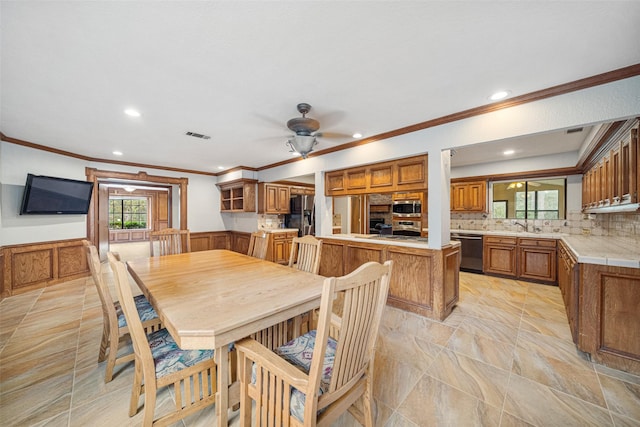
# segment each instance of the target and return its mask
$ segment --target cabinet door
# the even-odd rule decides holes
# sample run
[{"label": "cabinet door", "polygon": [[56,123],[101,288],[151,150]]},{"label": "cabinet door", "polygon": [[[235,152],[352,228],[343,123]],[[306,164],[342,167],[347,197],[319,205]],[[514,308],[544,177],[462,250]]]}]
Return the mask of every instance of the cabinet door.
[{"label": "cabinet door", "polygon": [[466,192],[468,197],[467,201],[468,205],[467,206],[468,210],[479,212],[484,212],[486,209],[486,182],[477,182],[475,183],[470,183]]},{"label": "cabinet door", "polygon": [[325,196],[341,195],[345,194],[346,190],[345,175],[345,171],[338,171],[330,172],[325,175]]},{"label": "cabinet door", "polygon": [[516,245],[505,245],[485,242],[483,250],[483,271],[486,273],[490,273],[508,276],[515,277],[517,273],[517,256]]},{"label": "cabinet door", "polygon": [[365,167],[360,169],[347,170],[346,175],[346,189],[350,194],[354,194],[359,192],[363,193],[366,192],[367,186],[367,176]]},{"label": "cabinet door", "polygon": [[290,213],[290,203],[289,205],[290,197],[290,191],[288,187],[277,187],[277,210],[278,214],[286,214]]},{"label": "cabinet door", "polygon": [[396,184],[396,191],[417,190],[427,188],[428,177],[427,174],[427,156],[419,156],[406,159],[401,159],[396,162],[397,173]]},{"label": "cabinet door", "polygon": [[520,248],[519,259],[519,278],[538,280],[552,282],[556,282],[556,250],[552,249],[537,247],[529,247],[525,246]]},{"label": "cabinet door", "polygon": [[265,185],[265,213],[278,213],[279,195],[277,187],[269,185]]},{"label": "cabinet door", "polygon": [[372,191],[385,192],[394,190],[394,162],[385,162],[370,167],[368,172],[370,177],[369,188]]},{"label": "cabinet door", "polygon": [[451,187],[451,211],[464,211],[465,209],[466,184],[453,184]]},{"label": "cabinet door", "polygon": [[287,243],[285,239],[273,239],[273,262],[281,264],[286,264],[288,261],[287,252]]}]

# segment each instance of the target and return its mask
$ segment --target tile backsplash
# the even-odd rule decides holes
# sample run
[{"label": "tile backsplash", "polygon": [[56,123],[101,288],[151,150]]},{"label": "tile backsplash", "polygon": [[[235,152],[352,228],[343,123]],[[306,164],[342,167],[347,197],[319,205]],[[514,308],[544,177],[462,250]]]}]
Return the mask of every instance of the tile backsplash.
[{"label": "tile backsplash", "polygon": [[[636,236],[640,237],[640,213],[585,214],[579,212],[569,212],[566,220],[527,220],[529,231],[536,231],[544,233],[562,233],[576,235],[615,236],[625,237]],[[488,214],[470,213],[451,213],[451,230],[461,229],[468,230],[503,231],[515,232],[522,231],[522,227],[510,219],[491,219]],[[523,224],[523,219],[517,221]]]}]

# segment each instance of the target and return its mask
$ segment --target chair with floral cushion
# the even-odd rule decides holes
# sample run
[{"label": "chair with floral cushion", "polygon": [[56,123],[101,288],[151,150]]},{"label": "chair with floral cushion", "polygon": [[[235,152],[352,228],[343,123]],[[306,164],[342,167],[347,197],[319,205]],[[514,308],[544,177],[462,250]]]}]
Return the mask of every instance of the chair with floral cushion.
[{"label": "chair with floral cushion", "polygon": [[190,232],[188,229],[182,230],[171,228],[168,228],[157,231],[152,231],[150,234],[150,256],[160,256],[184,253],[191,251],[190,246]]},{"label": "chair with floral cushion", "polygon": [[[118,351],[121,345],[129,342],[129,330],[119,302],[112,299],[109,287],[103,278],[100,259],[96,247],[88,241],[84,240],[87,262],[102,305],[103,319],[103,332],[98,359],[99,363],[107,359],[105,377],[105,382],[110,382],[113,378],[113,373],[115,365],[128,362],[134,359],[133,353],[125,353],[118,356]],[[147,334],[162,328],[161,322],[152,306],[144,295],[139,295],[133,298],[144,328]]]},{"label": "chair with floral cushion", "polygon": [[[350,274],[339,278],[327,278],[324,282],[317,330],[313,330],[272,351],[250,337],[236,342],[239,364],[241,411],[240,426],[251,425],[252,415],[252,401],[255,402],[255,424],[261,426],[329,426],[348,409],[362,425],[372,427],[374,423],[372,401],[374,346],[377,336],[382,312],[386,302],[392,265],[392,261],[387,261],[384,265],[369,261]],[[336,317],[331,308],[337,294],[344,294],[343,315],[338,325],[333,326],[339,330],[334,340],[329,334],[330,325]],[[353,405],[361,400],[362,405]]]},{"label": "chair with floral cushion", "polygon": [[[131,395],[129,417],[137,414],[140,395],[144,394],[143,426],[166,426],[215,403],[216,389],[216,367],[213,350],[181,350],[166,329],[161,329],[146,336],[136,309],[125,264],[117,260],[111,252],[107,254],[115,277],[116,287],[129,328],[134,348],[135,362],[134,382]],[[160,388],[173,384],[173,396],[176,404],[173,411],[154,420],[157,393]]]}]

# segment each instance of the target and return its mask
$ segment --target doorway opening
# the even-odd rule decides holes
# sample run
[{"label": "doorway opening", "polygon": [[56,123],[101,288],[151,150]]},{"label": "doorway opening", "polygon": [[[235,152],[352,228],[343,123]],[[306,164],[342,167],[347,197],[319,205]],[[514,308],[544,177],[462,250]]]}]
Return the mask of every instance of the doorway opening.
[{"label": "doorway opening", "polygon": [[140,242],[146,242],[147,249],[150,231],[171,227],[187,229],[187,191],[188,179],[148,175],[145,171],[136,174],[110,171],[101,171],[91,168],[86,168],[87,180],[94,182],[94,191],[87,219],[87,238],[98,247],[101,259],[105,258],[111,244],[118,244],[123,253],[127,253],[120,245],[124,243],[136,243],[136,247],[141,247]]}]

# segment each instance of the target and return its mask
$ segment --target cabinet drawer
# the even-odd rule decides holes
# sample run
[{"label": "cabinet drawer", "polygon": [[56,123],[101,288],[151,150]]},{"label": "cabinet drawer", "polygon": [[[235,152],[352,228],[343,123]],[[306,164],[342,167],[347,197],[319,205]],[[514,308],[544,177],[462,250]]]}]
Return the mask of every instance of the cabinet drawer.
[{"label": "cabinet drawer", "polygon": [[544,247],[547,248],[556,248],[556,239],[547,239],[525,238],[519,238],[519,245],[522,246]]},{"label": "cabinet drawer", "polygon": [[515,237],[501,236],[485,236],[484,238],[484,242],[489,243],[497,244],[501,244],[516,245],[517,243],[517,238]]}]

